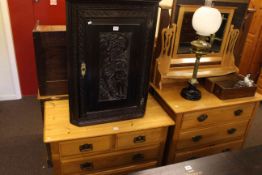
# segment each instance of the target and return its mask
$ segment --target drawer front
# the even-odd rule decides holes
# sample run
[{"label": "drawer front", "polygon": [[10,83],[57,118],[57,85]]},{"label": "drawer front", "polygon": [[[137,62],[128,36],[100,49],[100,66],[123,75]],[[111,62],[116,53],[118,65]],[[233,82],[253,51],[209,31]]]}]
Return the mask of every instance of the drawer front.
[{"label": "drawer front", "polygon": [[166,129],[164,128],[159,128],[155,129],[145,130],[133,132],[128,133],[118,134],[116,140],[116,147],[117,149],[134,147],[141,146],[149,144],[153,144],[162,142],[166,137]]},{"label": "drawer front", "polygon": [[231,123],[217,126],[213,126],[208,128],[200,129],[192,131],[186,132],[181,132],[179,138],[177,146],[178,149],[182,149],[186,148],[195,147],[208,144],[215,143],[221,140],[230,140],[238,137],[242,137],[245,133],[248,123],[248,119],[244,121]]},{"label": "drawer front", "polygon": [[61,156],[68,156],[82,154],[94,153],[95,152],[104,151],[112,149],[113,141],[113,140],[112,136],[102,136],[104,137],[99,137],[84,139],[73,141],[68,141],[62,142],[59,144],[60,150],[59,148]]},{"label": "drawer front", "polygon": [[138,171],[151,168],[155,168],[158,164],[158,162],[156,161],[152,161],[145,163],[135,164],[127,166],[119,167],[111,169],[109,169],[102,171],[90,173],[82,173],[72,174],[75,175],[125,175],[129,173]]},{"label": "drawer front", "polygon": [[239,121],[244,119],[248,119],[250,118],[255,105],[254,103],[246,103],[248,104],[244,104],[228,107],[226,107],[202,111],[189,113],[184,114],[183,121],[181,128],[183,130],[187,129],[200,127],[205,126],[212,124],[222,123],[232,121]]},{"label": "drawer front", "polygon": [[176,154],[175,162],[178,162],[190,160],[214,154],[230,151],[234,150],[238,150],[241,149],[243,141],[244,140],[239,140],[237,141],[231,142],[223,144],[221,144],[204,148],[203,149],[199,149],[192,151],[183,152],[179,153]]},{"label": "drawer front", "polygon": [[82,173],[80,174],[89,173],[93,173],[99,171],[103,171],[103,170],[115,168],[123,166],[128,166],[134,164],[140,164],[153,161],[157,161],[159,157],[160,153],[160,149],[159,145],[155,145],[157,146],[149,147],[141,149],[125,151],[102,155],[98,156],[88,157],[83,158],[66,160],[62,160],[61,165],[63,174],[66,175],[77,173]]}]

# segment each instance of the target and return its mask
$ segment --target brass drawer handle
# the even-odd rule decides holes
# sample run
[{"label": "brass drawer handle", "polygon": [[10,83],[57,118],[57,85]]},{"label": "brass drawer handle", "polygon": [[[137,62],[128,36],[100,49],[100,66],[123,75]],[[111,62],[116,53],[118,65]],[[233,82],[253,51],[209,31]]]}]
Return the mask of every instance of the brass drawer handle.
[{"label": "brass drawer handle", "polygon": [[192,138],[193,143],[194,142],[198,142],[202,139],[202,135],[198,135],[193,137]]},{"label": "brass drawer handle", "polygon": [[89,170],[89,171],[94,169],[93,163],[91,162],[85,162],[87,163],[80,164],[80,169],[83,170]]},{"label": "brass drawer handle", "polygon": [[222,150],[222,152],[228,152],[232,150],[229,148]]},{"label": "brass drawer handle", "polygon": [[196,119],[200,122],[201,122],[205,121],[208,117],[208,115],[207,114],[203,114],[201,115]]},{"label": "brass drawer handle", "polygon": [[241,109],[234,111],[234,115],[236,116],[240,116],[243,112],[243,110]]},{"label": "brass drawer handle", "polygon": [[93,149],[93,144],[82,144],[84,145],[80,145],[79,148],[80,152],[92,151]]},{"label": "brass drawer handle", "polygon": [[227,130],[228,134],[234,134],[237,130],[238,129],[232,128],[231,128]]},{"label": "brass drawer handle", "polygon": [[146,160],[145,159],[144,155],[139,153],[140,154],[135,154],[132,158],[133,161],[138,162]]},{"label": "brass drawer handle", "polygon": [[136,143],[142,143],[146,141],[146,136],[138,136],[134,138],[133,142]]},{"label": "brass drawer handle", "polygon": [[189,158],[188,157],[187,161],[193,160],[199,158],[194,156]]}]

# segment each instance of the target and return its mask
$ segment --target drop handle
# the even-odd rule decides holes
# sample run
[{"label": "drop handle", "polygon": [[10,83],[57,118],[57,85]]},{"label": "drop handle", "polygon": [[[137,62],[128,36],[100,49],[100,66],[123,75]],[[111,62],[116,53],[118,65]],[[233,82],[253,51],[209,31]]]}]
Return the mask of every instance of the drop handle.
[{"label": "drop handle", "polygon": [[243,111],[242,109],[237,109],[239,110],[234,111],[234,115],[237,116],[242,116],[240,115],[244,112]]},{"label": "drop handle", "polygon": [[136,143],[142,143],[146,141],[146,136],[138,136],[134,138],[133,142]]},{"label": "drop handle", "polygon": [[193,137],[192,138],[193,143],[194,142],[198,142],[202,139],[202,135],[198,135]]},{"label": "drop handle", "polygon": [[227,130],[227,133],[231,135],[232,134],[233,134],[238,130],[234,128],[231,128]]},{"label": "drop handle", "polygon": [[80,169],[83,170],[93,170],[94,168],[93,163],[91,162],[85,162],[87,163],[80,164]]},{"label": "drop handle", "polygon": [[132,158],[133,161],[138,162],[146,160],[145,159],[144,155],[139,153],[140,154],[135,154]]},{"label": "drop handle", "polygon": [[92,151],[93,149],[93,144],[84,144],[79,146],[79,151],[81,152]]},{"label": "drop handle", "polygon": [[222,150],[222,152],[228,152],[232,150],[229,148]]},{"label": "drop handle", "polygon": [[207,114],[203,114],[201,115],[196,119],[200,122],[204,122],[208,117],[208,115]]}]

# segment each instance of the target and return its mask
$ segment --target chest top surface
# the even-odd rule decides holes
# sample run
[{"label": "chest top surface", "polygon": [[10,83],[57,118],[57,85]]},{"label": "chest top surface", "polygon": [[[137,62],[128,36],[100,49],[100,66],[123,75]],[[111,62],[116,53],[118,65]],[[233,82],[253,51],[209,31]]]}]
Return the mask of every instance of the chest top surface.
[{"label": "chest top surface", "polygon": [[213,94],[207,91],[206,89],[199,85],[198,88],[201,92],[202,94],[202,98],[198,101],[190,101],[183,98],[180,94],[181,90],[187,85],[183,83],[179,83],[181,84],[169,84],[164,86],[161,90],[157,88],[153,85],[151,85],[156,93],[156,95],[160,97],[162,102],[164,102],[175,114],[190,112],[208,109],[222,107],[241,104],[245,103],[262,101],[262,95],[256,93],[255,96],[251,97],[239,98],[227,100],[222,100],[217,97]]},{"label": "chest top surface", "polygon": [[59,100],[49,101],[45,102],[44,109],[44,142],[46,143],[84,138],[90,137],[94,137],[106,135],[117,134],[121,133],[154,128],[165,127],[169,126],[174,125],[174,122],[151,95],[149,95],[145,114],[143,118],[108,123],[83,127],[78,127],[70,123],[69,118],[69,111],[68,100]]}]

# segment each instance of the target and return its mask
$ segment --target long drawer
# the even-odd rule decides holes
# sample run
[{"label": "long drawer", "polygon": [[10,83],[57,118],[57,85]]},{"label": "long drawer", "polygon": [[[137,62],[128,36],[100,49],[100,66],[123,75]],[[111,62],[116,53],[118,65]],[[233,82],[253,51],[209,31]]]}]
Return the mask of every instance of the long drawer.
[{"label": "long drawer", "polygon": [[242,120],[246,120],[250,118],[255,105],[254,103],[246,103],[248,104],[235,105],[237,106],[224,107],[213,109],[205,110],[196,112],[186,113],[184,114],[181,128],[182,130],[186,130],[192,128],[197,128],[209,125],[222,123],[229,122],[234,122]]},{"label": "long drawer", "polygon": [[63,175],[67,175],[77,173],[92,173],[105,170],[111,168],[123,166],[128,165],[144,163],[152,161],[157,161],[159,157],[160,153],[160,145],[154,145],[156,146],[142,148],[140,149],[125,151],[118,152],[90,157],[86,157],[74,159],[69,159],[61,160],[61,164],[62,172]]},{"label": "long drawer", "polygon": [[201,157],[210,155],[218,153],[230,151],[237,150],[241,149],[243,141],[244,140],[239,140],[237,141],[229,142],[224,144],[220,144],[203,148],[201,149],[193,150],[177,153],[175,158],[175,162],[187,161],[188,160],[199,158]]},{"label": "long drawer", "polygon": [[113,145],[113,137],[111,136],[101,136],[103,137],[98,137],[92,138],[82,139],[74,141],[65,141],[60,143],[59,145],[59,149],[61,156],[66,156],[84,154],[95,153],[97,152],[104,151],[112,149]]},{"label": "long drawer", "polygon": [[182,132],[180,133],[178,142],[177,147],[178,149],[182,149],[200,146],[218,142],[218,141],[223,140],[231,140],[235,138],[242,137],[245,133],[248,123],[249,120],[245,120],[243,121],[237,122],[221,125],[216,125],[211,127],[193,130],[194,131]]},{"label": "long drawer", "polygon": [[157,166],[158,164],[158,162],[156,161],[151,161],[149,162],[136,164],[124,166],[123,167],[119,167],[111,169],[107,169],[103,171],[87,173],[78,173],[72,175],[125,175],[129,173],[133,172],[150,168],[153,168]]}]

